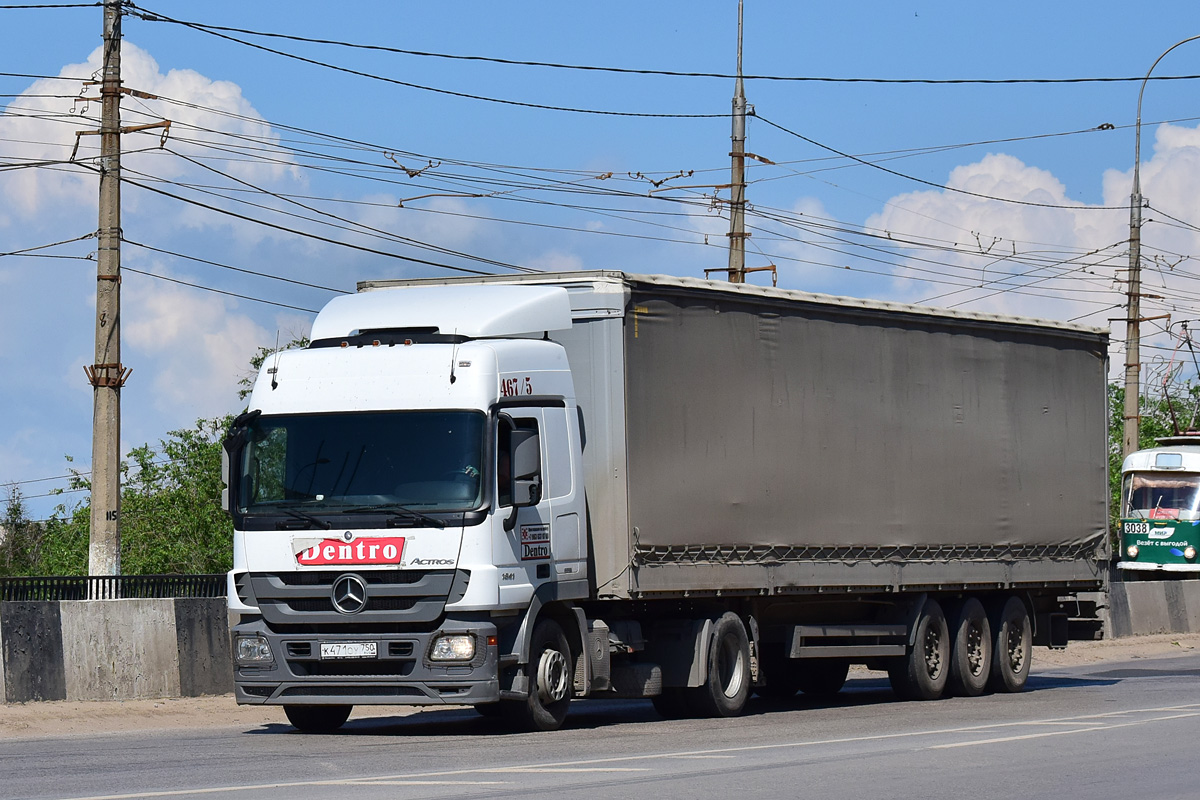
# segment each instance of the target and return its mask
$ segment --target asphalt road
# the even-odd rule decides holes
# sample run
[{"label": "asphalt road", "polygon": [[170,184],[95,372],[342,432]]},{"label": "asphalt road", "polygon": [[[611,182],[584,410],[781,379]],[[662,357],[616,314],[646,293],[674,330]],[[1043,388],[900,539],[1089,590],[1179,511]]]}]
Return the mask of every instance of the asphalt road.
[{"label": "asphalt road", "polygon": [[923,702],[895,702],[884,680],[852,679],[836,703],[815,703],[802,697],[784,704],[753,700],[745,716],[727,720],[664,721],[647,702],[581,702],[574,705],[566,729],[555,733],[511,734],[468,709],[428,710],[409,716],[354,717],[338,735],[302,735],[283,724],[255,727],[64,736],[0,742],[0,798],[232,798],[248,800],[463,798],[737,798],[903,798],[1105,800],[1200,798],[1196,751],[1200,736],[1200,656],[1132,660],[1040,671],[1023,694]]}]

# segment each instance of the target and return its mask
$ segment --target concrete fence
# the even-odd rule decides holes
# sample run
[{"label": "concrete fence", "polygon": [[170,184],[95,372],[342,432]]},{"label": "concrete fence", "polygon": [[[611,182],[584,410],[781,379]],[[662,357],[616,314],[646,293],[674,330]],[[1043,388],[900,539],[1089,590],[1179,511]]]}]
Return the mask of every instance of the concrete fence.
[{"label": "concrete fence", "polygon": [[[135,599],[72,601],[0,602],[0,653],[4,663],[0,675],[0,700],[11,703],[47,700],[104,700],[205,695],[232,692],[233,684],[225,599]],[[1130,583],[1112,582],[1106,605],[1103,595],[1095,596],[1106,613],[1105,637],[1123,637],[1142,634],[1200,632],[1200,581],[1147,581]]]},{"label": "concrete fence", "polygon": [[0,649],[4,665],[0,673],[0,698],[9,703],[48,700],[103,700],[219,694],[232,691],[233,681],[225,599],[123,599],[119,600],[0,602]]}]

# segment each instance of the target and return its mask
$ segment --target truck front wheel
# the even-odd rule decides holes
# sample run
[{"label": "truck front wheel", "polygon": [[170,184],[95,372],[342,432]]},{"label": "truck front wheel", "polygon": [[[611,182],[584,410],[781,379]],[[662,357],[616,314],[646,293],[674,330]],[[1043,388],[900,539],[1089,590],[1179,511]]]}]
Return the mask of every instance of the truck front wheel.
[{"label": "truck front wheel", "polygon": [[289,722],[300,731],[306,733],[328,733],[339,729],[346,721],[352,710],[352,705],[285,705],[284,710]]},{"label": "truck front wheel", "polygon": [[904,657],[896,660],[889,669],[889,679],[895,693],[902,699],[915,700],[932,700],[940,698],[945,689],[949,673],[950,644],[948,627],[944,613],[936,600],[927,599],[917,619],[914,642]]},{"label": "truck front wheel", "polygon": [[535,625],[530,645],[530,661],[527,667],[529,678],[529,695],[524,701],[501,701],[506,715],[520,727],[527,730],[546,731],[556,730],[561,727],[566,718],[573,688],[573,661],[566,637],[558,623],[545,618]]}]

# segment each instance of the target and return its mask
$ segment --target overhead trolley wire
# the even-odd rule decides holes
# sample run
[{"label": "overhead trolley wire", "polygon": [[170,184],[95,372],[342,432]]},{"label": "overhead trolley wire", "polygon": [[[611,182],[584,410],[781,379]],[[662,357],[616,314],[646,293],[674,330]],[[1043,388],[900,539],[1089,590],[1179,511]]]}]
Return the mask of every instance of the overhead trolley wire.
[{"label": "overhead trolley wire", "polygon": [[[129,6],[140,19],[151,22],[167,22],[207,32],[222,32],[363,50],[439,59],[619,74],[734,80],[738,78],[749,81],[849,83],[951,85],[997,85],[1138,82],[1145,80],[1143,76],[1125,77],[962,79],[890,78],[856,78],[821,76],[789,76],[762,74],[739,75],[731,73],[600,66],[470,55],[440,53],[256,30],[174,19],[129,2]],[[1149,80],[1197,80],[1200,75],[1180,75],[1176,76],[1152,76]]]},{"label": "overhead trolley wire", "polygon": [[174,23],[219,38],[279,56],[315,66],[378,81],[413,89],[461,98],[534,109],[607,116],[670,119],[700,119],[727,118],[731,116],[731,112],[701,114],[615,111],[551,105],[478,95],[414,83],[317,60],[262,45],[222,33],[217,29],[169,18],[160,14],[138,10],[137,16],[150,21],[164,21]]}]

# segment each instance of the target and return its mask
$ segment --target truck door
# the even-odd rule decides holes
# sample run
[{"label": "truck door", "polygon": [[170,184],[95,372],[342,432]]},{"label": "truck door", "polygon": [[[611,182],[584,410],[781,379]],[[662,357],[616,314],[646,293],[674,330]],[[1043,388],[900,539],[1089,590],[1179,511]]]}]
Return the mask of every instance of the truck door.
[{"label": "truck door", "polygon": [[501,605],[528,603],[537,585],[554,579],[554,563],[551,536],[552,509],[547,484],[548,463],[543,408],[505,408],[497,426],[495,484],[493,493],[497,520],[507,520],[514,512],[510,486],[505,485],[512,470],[507,458],[513,429],[536,432],[539,441],[541,490],[538,504],[515,509],[515,521],[508,530],[498,523],[493,530],[493,563],[500,571],[499,601]]}]

